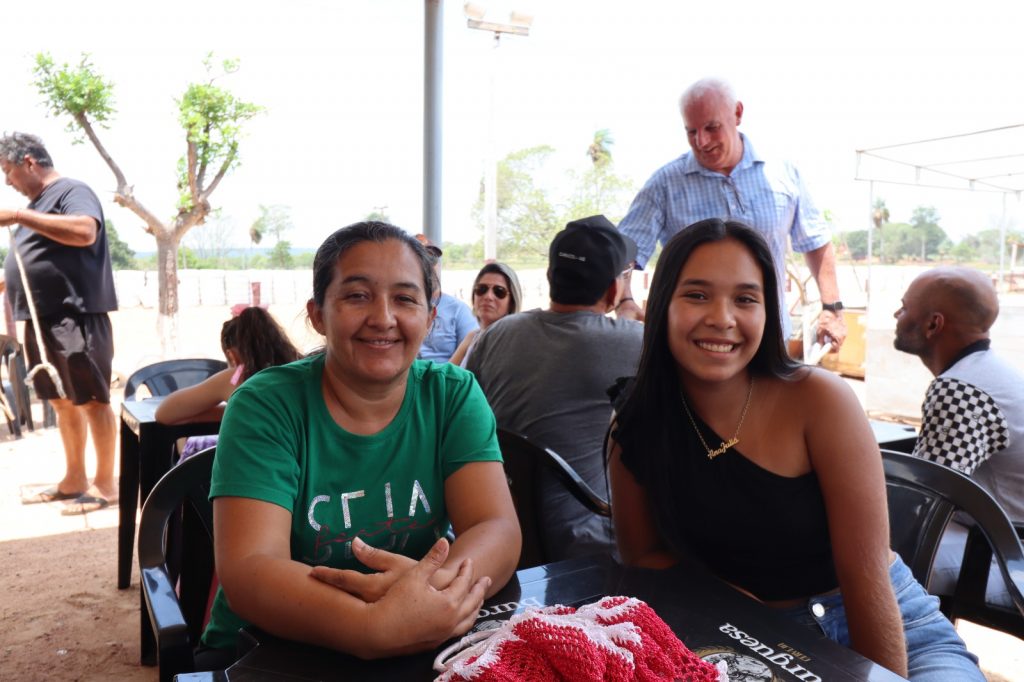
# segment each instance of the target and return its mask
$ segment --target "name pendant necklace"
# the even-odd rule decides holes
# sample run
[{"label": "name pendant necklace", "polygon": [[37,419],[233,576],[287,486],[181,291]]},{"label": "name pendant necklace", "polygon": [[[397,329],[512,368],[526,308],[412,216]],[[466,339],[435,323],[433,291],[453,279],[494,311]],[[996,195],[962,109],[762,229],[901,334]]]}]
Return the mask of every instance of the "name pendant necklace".
[{"label": "name pendant necklace", "polygon": [[714,458],[724,453],[735,446],[740,442],[738,436],[744,422],[751,400],[754,383],[754,378],[752,374],[750,381],[746,398],[736,430],[732,438],[727,441],[722,441],[718,448],[712,449],[705,440],[688,406],[685,395],[681,387],[680,395],[684,409],[701,443],[705,449],[709,460]]}]

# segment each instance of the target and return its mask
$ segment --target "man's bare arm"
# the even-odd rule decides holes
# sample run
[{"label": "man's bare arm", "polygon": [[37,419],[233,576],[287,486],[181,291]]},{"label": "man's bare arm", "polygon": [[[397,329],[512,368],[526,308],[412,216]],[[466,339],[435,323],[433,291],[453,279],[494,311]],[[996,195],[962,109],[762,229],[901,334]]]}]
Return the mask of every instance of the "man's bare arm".
[{"label": "man's bare arm", "polygon": [[645,312],[634,299],[631,290],[631,279],[626,278],[623,293],[621,298],[614,311],[617,318],[624,319],[631,319],[643,322],[645,317]]},{"label": "man's bare arm", "polygon": [[96,241],[98,231],[97,220],[87,215],[63,215],[43,213],[29,209],[20,209],[14,210],[0,209],[0,226],[19,224],[61,244],[74,247],[89,247]]},{"label": "man's bare arm", "polygon": [[[841,300],[836,275],[836,262],[834,248],[830,242],[819,248],[805,253],[805,258],[809,269],[817,284],[822,303],[832,303]],[[837,312],[823,310],[819,316],[818,323],[817,337],[819,342],[823,343],[826,335],[832,339],[834,352],[841,347],[847,335],[847,328],[841,311]]]}]

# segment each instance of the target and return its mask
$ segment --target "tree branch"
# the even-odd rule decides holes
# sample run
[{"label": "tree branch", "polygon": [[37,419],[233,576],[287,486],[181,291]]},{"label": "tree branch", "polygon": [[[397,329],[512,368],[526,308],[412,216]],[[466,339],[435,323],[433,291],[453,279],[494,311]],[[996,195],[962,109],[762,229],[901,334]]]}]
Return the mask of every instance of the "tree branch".
[{"label": "tree branch", "polygon": [[203,191],[203,186],[208,166],[207,161],[210,146],[209,141],[209,136],[210,128],[208,124],[204,130],[206,142],[204,144],[204,153],[202,156],[203,160],[198,170],[197,177],[197,185],[199,189],[199,193]]},{"label": "tree branch", "polygon": [[222,164],[216,175],[210,183],[207,189],[203,192],[202,197],[203,201],[208,201],[209,197],[229,170],[237,153],[237,143],[231,145],[231,150]]},{"label": "tree branch", "polygon": [[117,192],[122,192],[127,186],[127,182],[123,173],[107,151],[95,132],[90,122],[84,113],[76,113],[74,117],[100,155],[114,174],[117,185]]},{"label": "tree branch", "polygon": [[193,141],[187,139],[187,166],[186,175],[190,194],[193,204],[199,203],[200,197],[200,187],[197,181],[197,174],[196,172],[198,160],[196,145]]},{"label": "tree branch", "polygon": [[167,231],[164,223],[153,214],[136,199],[133,192],[133,187],[128,185],[125,176],[97,136],[90,122],[84,113],[74,114],[75,120],[81,127],[100,155],[114,174],[117,185],[114,194],[114,200],[117,204],[127,208],[144,220],[146,226],[144,230],[148,233],[155,236],[159,232]]}]

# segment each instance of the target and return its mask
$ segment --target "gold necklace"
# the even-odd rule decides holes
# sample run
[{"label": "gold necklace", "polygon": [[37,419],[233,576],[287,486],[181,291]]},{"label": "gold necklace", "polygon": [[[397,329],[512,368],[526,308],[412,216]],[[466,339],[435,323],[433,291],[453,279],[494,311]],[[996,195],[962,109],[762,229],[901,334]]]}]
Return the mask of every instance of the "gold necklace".
[{"label": "gold necklace", "polygon": [[703,437],[693,416],[689,409],[685,395],[680,387],[680,394],[684,409],[700,441],[707,452],[708,459],[712,459],[722,454],[739,443],[738,435],[741,429],[750,404],[754,383],[754,378],[752,374],[745,402],[735,433],[732,438],[727,441],[722,441],[719,447],[713,450],[707,443]]}]

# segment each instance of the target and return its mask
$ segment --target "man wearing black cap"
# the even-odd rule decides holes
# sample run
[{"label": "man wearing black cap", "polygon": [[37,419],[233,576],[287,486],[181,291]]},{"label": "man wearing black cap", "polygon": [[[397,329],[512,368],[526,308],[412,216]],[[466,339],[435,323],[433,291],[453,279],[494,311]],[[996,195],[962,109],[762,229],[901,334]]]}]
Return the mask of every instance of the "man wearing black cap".
[{"label": "man wearing black cap", "polygon": [[[495,414],[498,425],[560,454],[595,491],[607,497],[608,487],[603,464],[603,438],[612,413],[607,390],[618,378],[635,374],[642,341],[641,323],[607,316],[619,304],[636,250],[635,244],[601,214],[568,223],[550,245],[548,274],[550,301],[548,310],[534,310],[504,317],[480,333],[467,365],[475,374]],[[614,550],[614,541],[610,521],[590,513],[552,477],[540,480],[539,491],[543,506],[545,552],[554,560]]]}]

